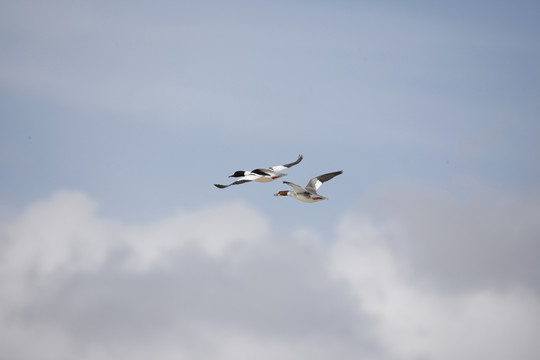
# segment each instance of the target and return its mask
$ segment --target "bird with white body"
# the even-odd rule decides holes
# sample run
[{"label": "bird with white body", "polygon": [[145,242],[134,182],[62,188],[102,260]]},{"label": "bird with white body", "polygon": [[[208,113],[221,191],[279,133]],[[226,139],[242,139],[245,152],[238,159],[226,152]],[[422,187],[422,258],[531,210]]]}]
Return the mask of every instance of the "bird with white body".
[{"label": "bird with white body", "polygon": [[228,177],[238,177],[241,178],[232,183],[227,185],[213,184],[218,188],[222,189],[228,187],[232,185],[236,185],[241,184],[252,181],[261,182],[269,182],[287,175],[287,174],[279,172],[287,168],[289,168],[297,164],[302,161],[303,157],[302,155],[299,155],[297,160],[288,164],[272,166],[273,167],[255,169],[251,171],[247,171],[239,170],[233,174]]}]

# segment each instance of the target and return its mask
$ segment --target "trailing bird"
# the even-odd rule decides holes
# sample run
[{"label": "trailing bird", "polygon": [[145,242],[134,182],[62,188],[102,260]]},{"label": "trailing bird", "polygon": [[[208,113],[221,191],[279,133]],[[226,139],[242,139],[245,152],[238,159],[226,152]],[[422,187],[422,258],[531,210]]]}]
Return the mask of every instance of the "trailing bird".
[{"label": "trailing bird", "polygon": [[316,202],[322,200],[327,200],[328,198],[320,195],[316,192],[319,188],[324,182],[328,181],[338,175],[342,174],[344,171],[338,171],[321,175],[311,179],[308,183],[305,188],[295,184],[287,181],[282,182],[292,187],[294,189],[291,191],[283,190],[273,195],[276,196],[289,196],[297,199],[304,202],[311,203]]}]

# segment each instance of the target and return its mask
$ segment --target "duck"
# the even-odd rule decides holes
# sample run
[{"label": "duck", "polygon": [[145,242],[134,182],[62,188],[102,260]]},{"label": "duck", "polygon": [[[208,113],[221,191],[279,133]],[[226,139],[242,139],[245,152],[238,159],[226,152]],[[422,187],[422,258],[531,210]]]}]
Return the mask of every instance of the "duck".
[{"label": "duck", "polygon": [[273,195],[276,196],[289,196],[297,199],[304,202],[308,203],[312,203],[317,202],[323,200],[328,200],[328,197],[322,196],[317,193],[317,191],[323,183],[328,181],[344,172],[342,170],[334,172],[328,173],[312,178],[308,183],[305,188],[295,184],[287,181],[282,182],[292,187],[293,191],[283,190]]},{"label": "duck", "polygon": [[298,164],[302,161],[303,157],[302,155],[299,155],[296,161],[286,164],[282,165],[278,165],[267,168],[260,168],[249,171],[240,170],[236,171],[228,177],[234,177],[241,178],[228,185],[214,184],[216,187],[221,189],[226,188],[232,185],[236,185],[241,184],[252,181],[261,182],[270,182],[287,175],[286,173],[281,173],[280,171]]}]

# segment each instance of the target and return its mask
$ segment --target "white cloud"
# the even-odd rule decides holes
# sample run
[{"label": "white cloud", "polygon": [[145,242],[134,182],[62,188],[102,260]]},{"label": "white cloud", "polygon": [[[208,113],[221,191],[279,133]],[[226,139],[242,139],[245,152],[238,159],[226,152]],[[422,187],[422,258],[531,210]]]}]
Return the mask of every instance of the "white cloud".
[{"label": "white cloud", "polygon": [[[242,204],[219,206],[189,213],[183,212],[149,226],[124,226],[102,219],[96,215],[96,204],[83,194],[72,192],[58,192],[50,198],[33,204],[12,224],[4,229],[5,239],[2,243],[3,252],[0,275],[5,277],[2,295],[19,303],[25,299],[25,286],[32,288],[49,284],[50,280],[57,278],[64,279],[80,272],[98,272],[113,252],[127,250],[129,254],[124,265],[133,268],[146,268],[165,264],[172,251],[177,251],[188,246],[201,249],[210,256],[218,257],[232,245],[257,241],[267,234],[267,221]],[[242,221],[242,227],[230,226]]]},{"label": "white cloud", "polygon": [[[145,358],[156,353],[168,358],[228,359],[249,354],[271,357],[296,358],[313,353],[313,345],[319,341],[345,353],[355,341],[363,337],[355,331],[358,317],[344,287],[334,283],[325,272],[321,247],[307,241],[302,231],[292,235],[276,236],[268,227],[267,220],[254,209],[240,203],[214,206],[195,211],[183,211],[153,224],[133,226],[103,219],[97,213],[96,205],[85,195],[74,192],[60,192],[30,206],[16,219],[2,228],[0,277],[3,285],[0,291],[0,347],[5,357],[27,359],[34,358],[44,352],[52,359],[83,358]],[[322,348],[314,358],[328,358],[329,351]]]},{"label": "white cloud", "polygon": [[447,292],[431,286],[415,275],[409,265],[388,246],[388,232],[374,227],[370,220],[357,215],[347,217],[340,226],[341,239],[332,250],[334,273],[349,282],[357,297],[363,311],[374,318],[374,331],[385,356],[390,359],[475,359],[479,358],[502,359],[517,357],[524,359],[534,359],[540,353],[540,347],[533,338],[540,330],[540,301],[534,292],[518,287],[501,291],[479,288],[465,292]]},{"label": "white cloud", "polygon": [[105,259],[112,245],[111,238],[114,232],[111,224],[93,216],[94,204],[85,196],[75,193],[60,193],[50,199],[37,202],[28,208],[24,214],[3,229],[1,247],[0,277],[3,285],[0,294],[2,300],[10,303],[22,305],[42,287],[49,285],[50,278],[68,276],[78,271],[95,271]]},{"label": "white cloud", "polygon": [[177,251],[189,246],[199,247],[207,254],[214,257],[222,256],[232,245],[249,244],[264,239],[268,232],[267,220],[242,204],[237,204],[220,205],[194,212],[181,212],[171,217],[149,226],[128,226],[125,235],[125,239],[133,253],[130,260],[131,264],[140,267],[145,267],[161,261],[172,251]]},{"label": "white cloud", "polygon": [[[334,241],[324,246],[320,235],[300,229],[290,234],[278,234],[257,210],[243,203],[215,205],[194,211],[181,211],[156,223],[145,225],[127,225],[100,217],[95,203],[85,195],[75,192],[60,192],[28,207],[22,214],[0,229],[0,350],[0,357],[24,359],[144,359],[150,357],[162,359],[358,359],[506,359],[511,357],[534,360],[540,352],[535,336],[540,330],[540,299],[533,289],[515,278],[504,287],[491,287],[485,282],[462,288],[436,286],[419,274],[414,262],[395,243],[411,241],[407,228],[415,222],[378,221],[372,214],[351,212],[342,218]],[[440,232],[455,223],[439,221]]]}]

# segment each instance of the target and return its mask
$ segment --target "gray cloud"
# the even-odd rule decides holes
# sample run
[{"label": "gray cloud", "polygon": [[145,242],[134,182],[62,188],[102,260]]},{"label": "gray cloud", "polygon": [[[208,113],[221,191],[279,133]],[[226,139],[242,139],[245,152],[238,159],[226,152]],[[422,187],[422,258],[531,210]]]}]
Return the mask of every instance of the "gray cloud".
[{"label": "gray cloud", "polygon": [[373,199],[371,211],[378,214],[379,219],[388,219],[388,246],[414,269],[417,276],[427,279],[436,287],[466,291],[480,287],[491,287],[502,288],[518,284],[540,291],[540,269],[536,265],[540,256],[540,225],[537,220],[540,216],[539,195],[533,192],[525,196],[517,196],[477,185],[467,186],[471,194],[460,199],[440,190],[413,186],[391,190],[384,195],[380,194]]}]

